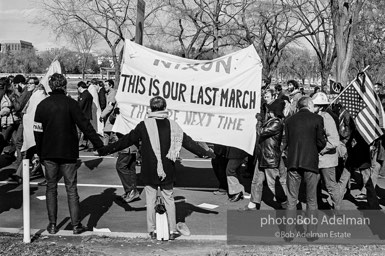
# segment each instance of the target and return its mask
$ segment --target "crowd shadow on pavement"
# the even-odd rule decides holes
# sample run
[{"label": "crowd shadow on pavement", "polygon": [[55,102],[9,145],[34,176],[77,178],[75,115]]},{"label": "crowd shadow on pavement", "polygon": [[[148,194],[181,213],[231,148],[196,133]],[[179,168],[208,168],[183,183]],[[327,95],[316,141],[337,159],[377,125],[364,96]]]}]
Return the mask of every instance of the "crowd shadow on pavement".
[{"label": "crowd shadow on pavement", "polygon": [[[22,207],[23,201],[23,193],[22,189],[18,184],[14,184],[8,183],[9,184],[4,184],[0,186],[0,214],[4,212],[8,211],[12,209],[19,209]],[[33,195],[38,188],[36,187],[30,187],[30,195]]]},{"label": "crowd shadow on pavement", "polygon": [[83,161],[84,165],[91,170],[93,170],[99,166],[99,165],[103,160],[103,158],[98,158],[94,159],[85,161]]},{"label": "crowd shadow on pavement", "polygon": [[5,168],[1,170],[0,173],[0,181],[2,181],[7,180],[10,176],[16,172],[17,171],[13,168]]},{"label": "crowd shadow on pavement", "polygon": [[384,205],[385,205],[385,189],[380,187],[380,186],[377,185],[375,190],[376,190],[377,195],[379,198],[379,204]]},{"label": "crowd shadow on pavement", "polygon": [[[84,224],[87,228],[87,230],[92,231],[94,227],[97,227],[99,221],[109,210],[114,203],[125,209],[127,211],[145,211],[146,209],[145,207],[137,208],[132,207],[118,198],[116,194],[116,188],[106,188],[102,193],[90,196],[80,202],[81,220],[82,222],[88,216],[88,220],[86,224]],[[68,223],[64,230],[71,230],[72,228],[71,223]],[[65,224],[69,219],[68,217],[61,221]]]},{"label": "crowd shadow on pavement", "polygon": [[212,188],[216,188],[218,183],[211,167],[209,168],[198,168],[186,166],[181,162],[177,161],[175,165],[177,171],[175,172],[176,176],[176,181],[173,187],[179,187]]},{"label": "crowd shadow on pavement", "polygon": [[[123,199],[118,196],[115,196],[114,203],[123,208],[126,212],[135,211],[146,211],[146,207],[132,207],[130,204],[137,201],[141,200],[140,198],[136,199],[129,203],[126,203]],[[139,193],[142,194],[143,189],[138,189]]]},{"label": "crowd shadow on pavement", "polygon": [[174,199],[176,201],[175,205],[176,209],[176,222],[185,222],[186,217],[190,216],[193,212],[195,212],[205,214],[218,214],[218,212],[216,211],[209,210],[203,209],[201,208],[186,202],[185,197],[181,196],[175,196]]}]

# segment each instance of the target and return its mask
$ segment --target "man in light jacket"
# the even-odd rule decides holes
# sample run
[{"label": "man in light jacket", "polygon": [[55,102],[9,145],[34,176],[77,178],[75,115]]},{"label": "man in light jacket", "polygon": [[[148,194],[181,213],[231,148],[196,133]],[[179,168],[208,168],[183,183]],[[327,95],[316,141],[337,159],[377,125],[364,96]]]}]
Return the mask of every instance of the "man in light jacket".
[{"label": "man in light jacket", "polygon": [[112,139],[112,125],[108,118],[114,109],[116,102],[115,95],[116,97],[116,91],[114,88],[114,82],[112,79],[108,79],[110,80],[105,81],[105,90],[107,93],[106,102],[107,102],[106,106],[102,112],[100,118],[99,122],[104,122],[105,126],[104,127],[104,145],[108,145],[109,140]]},{"label": "man in light jacket", "polygon": [[312,96],[314,107],[314,113],[318,114],[323,118],[325,135],[326,137],[326,145],[319,153],[319,165],[318,165],[322,179],[326,188],[332,199],[335,210],[341,210],[342,196],[348,180],[349,179],[345,179],[343,183],[339,184],[336,178],[336,168],[338,165],[338,157],[337,148],[340,143],[339,136],[337,128],[336,123],[332,117],[329,113],[325,111],[329,104],[327,96],[324,92],[318,92]]},{"label": "man in light jacket", "polygon": [[298,109],[297,108],[297,104],[300,98],[303,97],[303,96],[300,90],[299,89],[299,85],[297,81],[293,80],[289,80],[287,83],[288,87],[290,103],[290,110],[288,114],[290,116],[296,113]]}]

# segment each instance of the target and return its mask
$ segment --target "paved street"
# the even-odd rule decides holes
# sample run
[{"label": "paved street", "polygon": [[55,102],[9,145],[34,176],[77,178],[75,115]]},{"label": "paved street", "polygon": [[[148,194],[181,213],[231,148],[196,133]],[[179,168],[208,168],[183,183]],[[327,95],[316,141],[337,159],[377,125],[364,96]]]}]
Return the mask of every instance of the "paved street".
[{"label": "paved street", "polygon": [[[107,228],[114,232],[124,232],[147,233],[144,194],[140,195],[142,199],[129,204],[124,203],[116,197],[124,192],[115,169],[116,158],[111,157],[101,158],[95,157],[91,153],[81,152],[80,166],[78,170],[79,195],[83,214],[83,224],[99,229]],[[247,198],[234,204],[229,202],[226,195],[215,196],[212,192],[217,186],[217,182],[211,167],[211,160],[201,159],[189,153],[183,151],[181,163],[177,167],[177,180],[175,194],[177,217],[177,222],[181,221],[186,223],[193,235],[226,235],[226,226],[227,210],[242,207],[248,202]],[[22,187],[6,181],[7,177],[12,171],[4,167],[0,172],[0,228],[22,228]],[[40,179],[31,181],[31,229],[44,229],[48,221],[45,205],[45,201],[37,198],[45,195],[45,187],[36,186]],[[58,223],[61,229],[71,229],[70,225],[65,188],[61,180],[59,189]],[[365,202],[355,202],[351,199],[343,201],[344,209],[356,209],[363,206]],[[378,191],[379,196],[384,196],[385,180],[380,178]],[[217,208],[210,210],[198,207],[202,203],[217,205]],[[250,192],[250,178],[243,178],[241,182],[245,184],[246,191]],[[265,198],[266,203],[262,204],[261,209],[274,209],[269,205],[268,194]],[[359,190],[353,190],[351,194],[357,194]],[[380,203],[385,204],[385,199],[381,199]],[[139,187],[142,191],[142,185],[139,180]],[[136,171],[140,172],[139,166]]]}]

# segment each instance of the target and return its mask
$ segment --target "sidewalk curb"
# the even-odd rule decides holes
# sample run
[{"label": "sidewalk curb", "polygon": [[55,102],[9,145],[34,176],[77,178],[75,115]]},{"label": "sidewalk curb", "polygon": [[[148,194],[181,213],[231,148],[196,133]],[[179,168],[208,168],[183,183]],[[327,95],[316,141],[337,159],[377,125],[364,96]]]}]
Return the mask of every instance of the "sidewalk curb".
[{"label": "sidewalk curb", "polygon": [[[149,234],[145,233],[118,232],[100,232],[88,231],[83,233],[79,235],[75,235],[69,230],[59,230],[59,232],[53,235],[48,233],[45,229],[31,229],[31,236],[39,235],[44,236],[84,236],[103,236],[119,238],[149,238]],[[227,241],[227,235],[192,235],[190,236],[180,236],[175,240],[185,240],[206,241]],[[0,232],[7,233],[19,234],[23,234],[23,228],[0,228]]]}]

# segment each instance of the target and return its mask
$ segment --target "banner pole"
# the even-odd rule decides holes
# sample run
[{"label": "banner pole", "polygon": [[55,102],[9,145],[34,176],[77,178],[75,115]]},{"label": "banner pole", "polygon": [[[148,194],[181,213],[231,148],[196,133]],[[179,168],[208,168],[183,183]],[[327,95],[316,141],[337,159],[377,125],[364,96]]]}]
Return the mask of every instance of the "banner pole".
[{"label": "banner pole", "polygon": [[25,243],[29,243],[31,242],[30,229],[30,190],[29,183],[30,179],[29,166],[29,159],[24,159],[23,162],[23,180],[22,178],[23,184],[23,232],[24,236],[23,241]]}]

